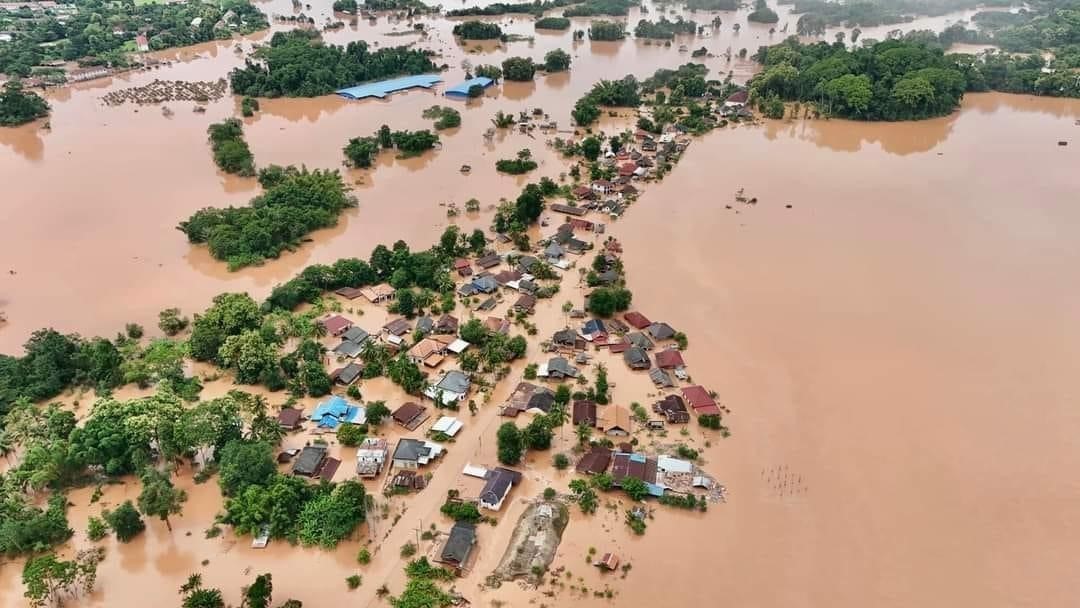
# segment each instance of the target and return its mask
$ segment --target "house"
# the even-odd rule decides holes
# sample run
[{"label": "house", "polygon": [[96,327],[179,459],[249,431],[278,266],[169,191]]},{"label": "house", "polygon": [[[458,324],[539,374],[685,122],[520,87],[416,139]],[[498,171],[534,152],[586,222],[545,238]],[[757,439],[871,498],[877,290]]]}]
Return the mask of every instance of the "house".
[{"label": "house", "polygon": [[552,343],[557,346],[561,346],[571,348],[575,347],[578,337],[577,333],[568,328],[563,330],[557,331],[553,334]]},{"label": "house", "polygon": [[395,297],[395,291],[393,287],[386,283],[361,288],[361,294],[371,303],[376,304],[391,300]]},{"label": "house", "polygon": [[354,324],[351,321],[340,315],[334,315],[323,319],[319,322],[326,331],[329,334],[336,337],[340,336]]},{"label": "house", "polygon": [[475,278],[471,284],[474,290],[479,293],[489,294],[494,292],[498,289],[499,284],[493,276],[489,275],[483,275]]},{"label": "house", "polygon": [[648,328],[652,324],[651,321],[640,312],[632,311],[633,312],[628,312],[623,315],[623,319],[631,326],[636,329],[641,330]]},{"label": "house", "polygon": [[630,412],[626,407],[618,405],[610,405],[604,407],[602,412],[600,412],[596,423],[596,428],[601,431],[610,436],[626,436],[630,434],[632,430],[631,424],[631,416]]},{"label": "house", "polygon": [[341,296],[350,301],[362,296],[363,291],[362,289],[351,287],[342,287],[334,290],[334,293]]},{"label": "house", "polygon": [[366,411],[364,407],[352,404],[340,396],[333,396],[317,405],[310,418],[319,428],[334,429],[341,424],[364,424],[366,420]]},{"label": "house", "polygon": [[434,329],[434,333],[445,334],[456,334],[459,326],[459,320],[453,316],[448,314],[444,314],[435,322]]},{"label": "house", "polygon": [[630,346],[623,354],[624,361],[631,370],[645,370],[651,368],[651,363],[647,352],[643,349],[637,346]]},{"label": "house", "polygon": [[702,415],[719,415],[721,412],[715,401],[706,389],[698,384],[693,386],[683,387],[681,390],[685,400],[693,409],[695,414]]},{"label": "house", "polygon": [[574,400],[572,406],[572,422],[575,427],[584,424],[590,427],[595,427],[597,420],[597,404],[591,400]]},{"label": "house", "polygon": [[546,246],[543,252],[545,257],[551,262],[555,262],[561,259],[565,254],[565,250],[558,243],[553,241]]},{"label": "house", "polygon": [[407,319],[399,317],[390,321],[384,325],[382,329],[387,335],[400,337],[408,333],[410,329],[410,325]]},{"label": "house", "polygon": [[522,278],[522,273],[515,270],[504,270],[494,275],[495,281],[501,286],[506,286],[510,283],[517,281]]},{"label": "house", "polygon": [[681,351],[674,349],[667,349],[656,353],[655,357],[657,366],[662,369],[675,369],[685,367],[685,364],[681,355]]},{"label": "house", "polygon": [[488,317],[483,324],[488,331],[505,335],[509,334],[510,323],[505,319],[497,317]]},{"label": "house", "polygon": [[654,368],[649,371],[650,380],[659,388],[670,388],[676,386],[670,374],[661,368]]},{"label": "house", "polygon": [[363,329],[354,325],[352,325],[342,333],[340,337],[344,340],[356,343],[361,345],[370,339],[371,337],[369,333]]},{"label": "house", "polygon": [[654,344],[643,332],[630,332],[626,337],[630,344],[643,350],[651,350],[654,348]]},{"label": "house", "polygon": [[302,416],[302,412],[297,409],[287,407],[283,407],[279,413],[278,418],[279,425],[285,430],[290,431],[300,428],[300,423]]},{"label": "house", "polygon": [[392,417],[395,422],[401,426],[409,430],[415,430],[422,422],[428,418],[425,407],[413,402],[407,402],[398,408],[392,413]]},{"label": "house", "polygon": [[530,273],[539,262],[538,258],[530,255],[522,255],[517,258],[517,270],[521,273]]},{"label": "house", "polygon": [[378,476],[385,464],[388,454],[388,445],[385,439],[369,437],[362,442],[357,451],[357,462],[356,469],[359,476],[363,478],[370,478]]},{"label": "house", "polygon": [[465,277],[472,275],[472,269],[469,260],[464,258],[459,258],[454,261],[453,267],[459,276]]},{"label": "house", "polygon": [[501,259],[499,255],[495,253],[489,253],[480,257],[475,261],[475,265],[479,268],[485,270],[497,266],[501,263]]},{"label": "house", "polygon": [[678,423],[687,423],[691,420],[683,399],[677,395],[668,395],[663,399],[653,404],[652,408],[654,412],[665,417],[666,421],[673,424]]},{"label": "house", "polygon": [[608,334],[607,328],[603,321],[599,319],[591,319],[584,324],[583,325],[581,330],[579,333],[588,340],[592,341],[596,336]]},{"label": "house", "polygon": [[743,90],[739,90],[733,93],[726,98],[723,105],[727,108],[734,108],[736,109],[744,107],[748,99],[748,91],[744,89]]},{"label": "house", "polygon": [[442,416],[431,427],[430,432],[435,433],[441,433],[449,437],[454,437],[463,427],[463,423],[457,418],[449,416]]},{"label": "house", "polygon": [[583,456],[578,462],[575,469],[578,473],[590,475],[603,473],[607,471],[611,460],[612,452],[610,449],[595,444],[590,451]]},{"label": "house", "polygon": [[424,335],[430,334],[434,329],[434,321],[427,315],[418,318],[415,329]]},{"label": "house", "polygon": [[471,343],[459,338],[456,338],[447,345],[446,350],[456,355],[460,355],[471,346]]},{"label": "house", "polygon": [[543,377],[555,379],[576,378],[578,374],[578,369],[570,365],[566,358],[562,357],[553,357],[547,363],[539,365],[537,373],[538,377]]},{"label": "house", "polygon": [[451,370],[444,375],[437,384],[427,387],[424,392],[425,396],[444,404],[458,402],[464,399],[467,395],[471,386],[471,382],[466,374],[458,370]]},{"label": "house", "polygon": [[619,176],[627,176],[627,177],[635,175],[638,168],[637,163],[633,162],[625,162],[620,165],[618,172]]},{"label": "house", "polygon": [[[587,210],[581,207],[577,207],[563,204],[550,204],[548,208],[552,211],[572,216],[582,216],[586,214]],[[591,190],[589,195],[592,195]]]},{"label": "house", "polygon": [[353,359],[360,355],[363,350],[363,345],[359,343],[347,340],[342,340],[342,342],[335,347],[332,352],[337,356],[343,358]]},{"label": "house", "polygon": [[318,445],[313,445],[304,447],[294,462],[292,472],[295,475],[310,477],[314,477],[320,473],[325,463],[327,456],[327,447]]},{"label": "house", "polygon": [[331,376],[335,383],[341,386],[349,386],[356,382],[361,376],[364,370],[363,366],[353,362],[351,362],[344,367],[334,371]]},{"label": "house", "polygon": [[70,82],[78,82],[90,80],[107,76],[112,73],[108,67],[102,66],[93,66],[82,69],[75,69],[68,72],[67,77]]},{"label": "house", "polygon": [[477,306],[477,310],[485,312],[492,310],[497,306],[498,302],[494,297],[489,297]]},{"label": "house", "polygon": [[609,351],[613,354],[618,354],[625,353],[631,346],[628,340],[624,338],[620,341],[614,342],[608,342],[607,344]]},{"label": "house", "polygon": [[573,197],[577,200],[586,200],[594,197],[595,195],[592,189],[588,186],[578,186],[573,189],[572,192]]},{"label": "house", "polygon": [[467,563],[476,543],[476,534],[475,525],[464,521],[460,521],[454,524],[448,537],[439,554],[439,562],[451,566],[460,571]]},{"label": "house", "polygon": [[394,467],[411,470],[417,469],[421,466],[426,465],[440,456],[443,450],[441,445],[427,441],[409,438],[400,438],[392,456],[392,462]]},{"label": "house", "polygon": [[654,496],[663,496],[663,488],[657,485],[658,465],[656,459],[648,458],[642,453],[616,452],[612,458],[612,467],[611,474],[616,487],[621,487],[622,480],[628,477],[637,479],[645,483],[649,488],[649,493]]},{"label": "house", "polygon": [[600,179],[592,181],[591,185],[591,190],[601,195],[605,195],[612,191],[613,185],[610,181]]},{"label": "house", "polygon": [[620,190],[621,195],[625,198],[636,197],[639,193],[638,189],[630,184],[626,184],[621,187]]},{"label": "house", "polygon": [[609,571],[614,571],[618,569],[620,561],[617,555],[613,553],[607,552],[598,560],[594,562],[594,566],[602,568]]},{"label": "house", "polygon": [[139,52],[146,52],[150,50],[148,39],[144,34],[138,34],[135,39],[135,43],[137,48]]},{"label": "house", "polygon": [[423,338],[411,347],[407,352],[407,356],[409,360],[418,365],[425,363],[430,358],[434,355],[440,355],[444,352],[446,347],[442,342],[429,338]]},{"label": "house", "polygon": [[546,414],[550,412],[554,404],[555,398],[554,393],[548,389],[543,387],[538,387],[530,396],[526,404],[525,411],[531,411],[535,413],[539,413]]},{"label": "house", "polygon": [[485,485],[479,495],[478,503],[480,507],[495,511],[499,510],[513,486],[519,483],[522,477],[522,473],[501,467],[496,468],[488,471]]},{"label": "house", "polygon": [[663,322],[654,322],[645,330],[656,340],[664,340],[673,339],[676,332],[671,326]]},{"label": "house", "polygon": [[519,313],[531,314],[535,308],[537,298],[530,294],[522,294],[513,305],[512,308]]}]

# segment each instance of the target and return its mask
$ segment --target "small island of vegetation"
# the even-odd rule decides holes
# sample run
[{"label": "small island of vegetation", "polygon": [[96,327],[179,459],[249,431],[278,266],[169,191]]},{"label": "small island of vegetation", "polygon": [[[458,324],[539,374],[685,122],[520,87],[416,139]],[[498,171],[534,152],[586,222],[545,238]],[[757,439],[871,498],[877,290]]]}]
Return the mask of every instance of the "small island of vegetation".
[{"label": "small island of vegetation", "polygon": [[545,54],[543,67],[546,72],[561,72],[569,69],[571,62],[571,56],[565,51],[561,49],[554,49]]},{"label": "small island of vegetation", "polygon": [[569,7],[563,14],[564,17],[614,16],[625,16],[629,14],[629,9],[640,5],[640,2],[629,0],[587,0],[585,2]]},{"label": "small island of vegetation", "polygon": [[570,28],[571,23],[569,19],[561,17],[545,17],[537,20],[534,25],[535,29],[562,30],[566,30]]},{"label": "small island of vegetation", "polygon": [[454,26],[452,32],[454,36],[467,40],[493,40],[502,38],[503,34],[502,30],[497,24],[484,22],[475,20],[470,20]]},{"label": "small island of vegetation", "polygon": [[507,81],[526,82],[533,80],[537,66],[530,58],[518,57],[510,57],[502,62],[502,75]]},{"label": "small island of vegetation", "polygon": [[748,21],[760,23],[777,23],[780,19],[775,11],[768,7],[766,0],[755,0],[754,9],[747,17]]},{"label": "small island of vegetation", "polygon": [[381,48],[372,52],[365,41],[349,42],[345,47],[324,44],[317,32],[297,29],[286,32],[278,32],[273,35],[269,46],[260,48],[253,53],[254,60],[248,58],[244,68],[235,68],[230,75],[230,84],[235,94],[256,97],[314,97],[331,93],[338,89],[367,81],[407,74],[419,74],[437,69],[427,53],[402,46]]},{"label": "small island of vegetation", "polygon": [[597,41],[612,41],[621,40],[626,37],[625,25],[620,22],[615,22],[603,20],[599,20],[591,23],[589,30],[589,39]]},{"label": "small island of vegetation", "polygon": [[49,105],[43,98],[33,92],[24,90],[19,80],[11,80],[3,85],[3,89],[0,93],[0,126],[18,126],[49,115]]},{"label": "small island of vegetation", "polygon": [[655,23],[647,20],[640,20],[634,30],[634,35],[638,38],[671,40],[677,35],[687,34],[692,35],[696,33],[698,27],[696,22],[678,17],[673,22],[662,16],[659,21]]},{"label": "small island of vegetation", "polygon": [[426,119],[435,120],[433,127],[437,131],[457,127],[461,125],[461,115],[459,111],[449,106],[443,106],[435,105],[426,109],[421,115]]},{"label": "small island of vegetation", "polygon": [[185,233],[192,244],[206,243],[212,256],[216,259],[226,261],[232,270],[278,257],[283,251],[296,247],[304,237],[314,230],[335,225],[339,214],[345,209],[356,205],[356,201],[348,193],[338,171],[294,170],[286,172],[262,194],[252,199],[246,207],[203,208],[178,225],[178,229]]},{"label": "small island of vegetation", "polygon": [[242,122],[234,117],[219,123],[212,124],[207,128],[215,163],[222,171],[246,177],[255,176],[255,168],[254,159],[249,147],[243,137]]},{"label": "small island of vegetation", "polygon": [[497,171],[513,175],[520,175],[536,169],[539,165],[532,158],[532,152],[528,149],[523,149],[517,153],[516,159],[501,159],[496,162],[496,167]]},{"label": "small island of vegetation", "polygon": [[578,0],[547,0],[541,1],[537,0],[533,2],[509,3],[497,2],[484,6],[477,6],[451,10],[444,13],[450,17],[479,16],[495,16],[507,14],[531,14],[538,17],[550,10],[575,4]]}]

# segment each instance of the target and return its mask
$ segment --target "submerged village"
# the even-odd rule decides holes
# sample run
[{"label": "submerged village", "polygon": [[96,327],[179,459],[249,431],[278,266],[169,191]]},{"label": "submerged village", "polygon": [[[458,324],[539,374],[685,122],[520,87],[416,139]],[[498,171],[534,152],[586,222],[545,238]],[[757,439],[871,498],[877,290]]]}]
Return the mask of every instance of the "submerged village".
[{"label": "submerged village", "polygon": [[[965,17],[903,32],[891,26],[915,22],[925,7],[782,5],[711,0],[665,3],[595,0],[436,8],[413,0],[302,2],[60,2],[0,3],[0,128],[29,133],[54,131],[50,113],[71,91],[92,92],[101,112],[140,118],[199,125],[202,172],[214,171],[233,203],[187,209],[152,239],[186,239],[191,263],[224,286],[210,302],[161,309],[156,328],[130,321],[111,339],[44,328],[29,334],[23,350],[0,360],[0,607],[160,603],[188,608],[295,608],[343,603],[389,607],[638,605],[629,583],[662,588],[671,572],[705,567],[683,563],[687,546],[724,543],[717,522],[735,520],[734,501],[745,488],[726,480],[716,447],[741,431],[715,372],[724,359],[695,342],[695,329],[735,321],[709,310],[694,328],[673,320],[692,296],[667,272],[628,272],[619,227],[638,206],[673,204],[648,193],[679,180],[712,180],[714,176],[675,170],[709,138],[775,128],[784,121],[894,121],[944,117],[958,109],[965,92],[992,91],[1080,97],[1069,46],[1026,40],[1030,30],[1057,31],[1070,17],[1054,2],[1016,9],[942,0],[930,12]],[[334,133],[333,162],[320,161],[287,163],[263,152],[268,136],[255,121],[294,102],[322,98],[328,107],[388,112],[398,103],[414,114],[407,121]],[[730,191],[714,188],[707,205],[735,223],[763,208],[787,218],[803,205],[755,192],[762,183],[727,174]],[[755,458],[756,491],[784,508],[806,497],[803,472]],[[349,244],[338,261],[306,257],[347,219],[378,235],[374,249]],[[385,196],[380,176],[408,164],[408,196],[379,198],[380,206],[401,207],[393,222],[367,224],[365,197]],[[440,160],[455,179],[478,182],[476,198],[450,196],[429,161],[455,138],[470,150]],[[598,77],[566,100],[558,89],[590,53],[601,57]],[[613,73],[606,60],[624,40],[649,54],[633,74]],[[229,277],[271,269],[286,264],[290,274],[260,274],[258,293],[229,288]],[[434,244],[417,242],[420,205],[439,216]],[[683,263],[663,239],[648,240],[659,269]],[[316,123],[326,107],[298,109],[304,128],[330,138]],[[681,598],[709,598],[709,568],[700,589],[669,591]],[[529,94],[543,78],[555,83],[542,104]],[[641,303],[635,289],[668,294]],[[882,39],[859,38],[861,20]],[[956,45],[990,49],[946,55]],[[188,69],[199,61],[228,71]],[[0,309],[0,326],[20,320]],[[203,44],[194,59],[178,49]],[[37,270],[12,267],[10,278]]]}]

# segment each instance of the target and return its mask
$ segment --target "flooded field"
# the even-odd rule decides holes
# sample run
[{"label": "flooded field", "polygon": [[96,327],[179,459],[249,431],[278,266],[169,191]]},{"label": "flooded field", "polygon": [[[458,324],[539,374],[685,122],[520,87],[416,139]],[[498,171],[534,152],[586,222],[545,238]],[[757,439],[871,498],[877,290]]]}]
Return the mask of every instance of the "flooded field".
[{"label": "flooded field", "polygon": [[[695,141],[678,167],[609,229],[622,243],[635,307],[688,333],[690,372],[731,408],[732,438],[708,446],[696,426],[688,438],[731,494],[703,515],[659,507],[644,537],[629,535],[618,508],[585,519],[575,507],[553,567],[569,570],[563,587],[479,589],[499,560],[527,499],[574,476],[551,468],[547,453],[532,459],[498,526],[481,526],[476,566],[457,586],[476,605],[713,605],[720,599],[735,606],[1066,606],[1073,603],[1074,555],[1080,540],[1074,512],[1080,497],[1080,414],[1073,405],[1080,388],[1073,364],[1080,356],[1080,288],[1069,278],[1080,261],[1078,191],[1080,101],[970,94],[959,113],[919,123],[863,124],[840,121],[779,121],[718,131]],[[349,171],[361,204],[299,251],[260,267],[231,274],[201,248],[192,248],[173,226],[200,206],[242,204],[258,190],[255,182],[216,174],[205,139],[206,124],[237,113],[238,100],[227,97],[199,115],[180,102],[166,118],[157,106],[103,106],[105,92],[162,79],[215,79],[243,61],[226,42],[159,54],[172,66],[52,91],[52,126],[0,130],[0,180],[7,192],[0,206],[0,306],[10,321],[0,328],[0,351],[13,352],[39,326],[110,336],[130,320],[153,326],[158,310],[172,305],[196,312],[221,290],[247,290],[258,298],[307,264],[367,254],[375,244],[402,238],[418,247],[431,243],[448,221],[442,204],[477,197],[486,211],[455,219],[462,227],[486,226],[498,198],[516,195],[525,179],[495,174],[493,162],[528,146],[541,163],[540,175],[557,175],[563,164],[541,140],[514,133],[482,141],[494,112],[543,108],[568,127],[570,105],[599,78],[649,73],[690,59],[676,50],[634,41],[572,44],[569,32],[472,52],[452,41],[446,20],[422,18],[433,30],[417,44],[443,53],[449,85],[462,78],[461,59],[478,64],[565,47],[575,56],[570,73],[499,87],[464,110],[462,128],[444,134],[441,150],[406,162],[385,156],[371,172]],[[447,527],[437,510],[466,463],[494,463],[497,416],[489,405],[468,424],[422,494],[391,500],[387,513],[333,553],[274,543],[255,551],[247,538],[203,538],[222,500],[216,484],[179,480],[191,495],[171,534],[157,521],[131,545],[108,540],[96,593],[78,605],[118,607],[176,604],[178,586],[195,570],[233,602],[256,573],[273,572],[276,602],[292,596],[308,605],[379,605],[377,586],[402,589],[400,547],[434,522]],[[382,102],[349,102],[336,98],[267,100],[245,129],[257,162],[338,168],[345,141],[379,127],[424,128],[421,110],[445,98],[414,91]],[[768,27],[747,25],[741,12],[709,38],[684,42],[715,53],[768,43]],[[86,518],[137,494],[137,483],[109,486],[97,506],[86,489],[71,494],[74,545],[84,544]],[[414,38],[385,35],[410,26],[381,19],[326,35],[336,43],[360,37],[394,45]],[[653,392],[651,382],[613,359],[609,365],[618,403]],[[569,278],[557,299],[543,302],[534,320],[543,336],[565,325],[560,303],[581,291]],[[23,606],[19,563],[0,564],[0,608]],[[589,548],[617,551],[634,569],[603,576],[585,562]],[[704,61],[715,73],[748,78],[752,64],[715,56]],[[364,398],[401,400],[389,382],[367,381]],[[512,33],[533,34],[528,17],[499,20]],[[959,15],[907,24],[903,29],[941,29]],[[369,567],[355,564],[360,544],[379,548]],[[234,388],[221,380],[207,385],[206,399]],[[337,446],[344,464],[336,479],[350,475],[351,452]],[[359,571],[365,583],[350,593],[343,578]],[[753,207],[733,201],[739,188],[760,201]],[[552,450],[565,450],[575,439],[567,428]],[[269,13],[291,13],[289,2],[264,5]],[[502,383],[490,401],[500,403],[513,383]],[[373,311],[362,322],[370,330],[384,321]],[[311,12],[320,24],[330,13],[321,3]],[[798,478],[798,493],[776,482]],[[615,600],[593,597],[608,586]]]}]

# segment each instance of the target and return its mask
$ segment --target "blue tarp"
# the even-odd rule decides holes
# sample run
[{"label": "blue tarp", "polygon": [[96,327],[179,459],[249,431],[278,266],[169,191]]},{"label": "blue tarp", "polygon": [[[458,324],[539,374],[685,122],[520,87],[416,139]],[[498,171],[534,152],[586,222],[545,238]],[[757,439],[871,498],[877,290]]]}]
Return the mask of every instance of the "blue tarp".
[{"label": "blue tarp", "polygon": [[485,77],[475,77],[445,90],[444,95],[449,96],[467,96],[470,87],[478,85],[485,89],[495,83],[493,79]]},{"label": "blue tarp", "polygon": [[366,411],[361,407],[352,405],[340,396],[333,396],[316,407],[310,418],[317,426],[334,429],[341,423],[362,423],[366,417]]},{"label": "blue tarp", "polygon": [[441,81],[438,75],[431,74],[403,77],[358,85],[338,90],[336,93],[348,99],[357,100],[370,97],[385,98],[388,94],[415,87],[430,88]]}]

